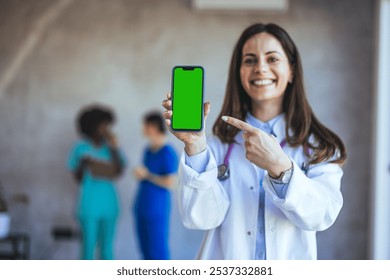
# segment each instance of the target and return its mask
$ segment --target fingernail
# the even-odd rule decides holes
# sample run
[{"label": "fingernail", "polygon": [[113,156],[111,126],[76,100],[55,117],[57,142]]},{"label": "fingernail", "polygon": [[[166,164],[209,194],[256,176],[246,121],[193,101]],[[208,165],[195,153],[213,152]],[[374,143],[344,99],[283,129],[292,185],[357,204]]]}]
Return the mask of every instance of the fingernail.
[{"label": "fingernail", "polygon": [[222,116],[222,120],[226,122],[227,122],[228,118],[227,116]]}]

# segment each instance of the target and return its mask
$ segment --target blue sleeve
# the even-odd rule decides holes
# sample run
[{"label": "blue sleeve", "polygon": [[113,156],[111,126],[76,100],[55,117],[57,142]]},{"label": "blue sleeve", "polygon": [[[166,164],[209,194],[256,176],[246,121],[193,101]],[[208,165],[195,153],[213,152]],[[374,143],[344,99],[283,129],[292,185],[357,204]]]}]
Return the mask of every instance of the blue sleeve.
[{"label": "blue sleeve", "polygon": [[185,156],[185,164],[195,170],[196,172],[201,173],[205,172],[206,170],[207,165],[210,159],[210,151],[208,148],[200,153],[196,154],[197,155],[188,156],[186,152],[184,152]]},{"label": "blue sleeve", "polygon": [[162,166],[162,175],[166,175],[173,174],[177,173],[178,167],[178,159],[177,155],[175,151],[172,147],[168,146],[165,150],[165,151],[162,158],[163,159]]},{"label": "blue sleeve", "polygon": [[71,149],[68,156],[67,163],[67,167],[70,171],[74,171],[78,168],[82,158],[84,155],[82,147],[80,143],[76,143]]},{"label": "blue sleeve", "polygon": [[276,183],[271,180],[270,181],[272,186],[279,198],[284,199],[285,199],[287,192],[289,184],[290,183],[284,184],[280,184]]},{"label": "blue sleeve", "polygon": [[147,165],[148,150],[146,147],[143,151],[142,158],[142,165],[148,168],[149,170],[149,167]]}]

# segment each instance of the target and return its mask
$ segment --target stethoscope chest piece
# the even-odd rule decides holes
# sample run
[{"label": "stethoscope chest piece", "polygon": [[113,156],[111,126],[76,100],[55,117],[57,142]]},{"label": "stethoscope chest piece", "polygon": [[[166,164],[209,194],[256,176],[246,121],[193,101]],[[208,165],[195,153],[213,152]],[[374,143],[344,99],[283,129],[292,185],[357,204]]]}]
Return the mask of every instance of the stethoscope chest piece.
[{"label": "stethoscope chest piece", "polygon": [[230,173],[228,164],[231,152],[232,152],[233,146],[235,144],[231,143],[228,147],[224,160],[224,162],[220,165],[218,167],[218,174],[217,178],[221,181],[223,181],[229,178],[230,177]]},{"label": "stethoscope chest piece", "polygon": [[218,179],[221,181],[223,181],[229,178],[230,174],[229,168],[227,164],[224,163],[224,164],[219,165],[218,168]]}]

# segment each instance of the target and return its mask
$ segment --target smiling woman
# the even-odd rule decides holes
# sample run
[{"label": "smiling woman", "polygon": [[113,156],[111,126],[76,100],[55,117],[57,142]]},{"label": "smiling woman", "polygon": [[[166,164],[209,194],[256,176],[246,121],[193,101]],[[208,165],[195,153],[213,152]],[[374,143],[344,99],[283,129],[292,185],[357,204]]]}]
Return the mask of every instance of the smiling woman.
[{"label": "smiling woman", "polygon": [[273,108],[280,108],[283,100],[283,96],[287,83],[292,83],[292,70],[289,61],[278,40],[268,33],[259,33],[250,38],[245,44],[243,48],[243,53],[242,66],[240,70],[240,75],[243,87],[247,93],[251,98],[253,102],[253,106],[266,106],[265,102],[269,103],[270,102],[274,103]]},{"label": "smiling woman", "polygon": [[[207,230],[199,255],[203,259],[317,259],[316,232],[329,228],[337,218],[343,203],[340,187],[343,172],[341,167],[346,158],[345,148],[341,139],[317,120],[307,100],[304,89],[301,63],[299,53],[294,43],[285,30],[274,24],[255,24],[244,30],[235,47],[231,61],[225,97],[221,112],[213,127],[214,137],[207,139],[204,131],[195,133],[175,131],[174,135],[186,145],[180,164],[179,208],[184,225],[189,228]],[[171,98],[169,93],[163,103],[166,121],[169,126],[172,117]],[[228,171],[222,180],[218,175],[218,166],[221,162]],[[205,120],[210,110],[210,103],[204,103]]]}]

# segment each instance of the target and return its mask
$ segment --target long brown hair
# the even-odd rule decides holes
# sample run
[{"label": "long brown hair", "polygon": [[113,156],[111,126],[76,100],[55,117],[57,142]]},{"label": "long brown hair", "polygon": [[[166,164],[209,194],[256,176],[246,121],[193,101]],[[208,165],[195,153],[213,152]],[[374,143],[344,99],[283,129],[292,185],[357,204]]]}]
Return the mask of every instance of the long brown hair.
[{"label": "long brown hair", "polygon": [[[253,36],[259,33],[266,32],[278,39],[282,46],[287,56],[293,70],[293,82],[289,83],[284,94],[283,101],[283,112],[285,113],[286,125],[286,140],[290,146],[295,147],[302,145],[307,156],[310,157],[310,163],[314,164],[328,160],[335,157],[331,162],[342,164],[345,162],[347,156],[345,147],[342,140],[338,136],[319,121],[314,114],[308,102],[305,92],[303,78],[303,73],[300,56],[297,47],[286,31],[277,25],[272,23],[268,24],[257,23],[244,30],[235,46],[232,56],[229,71],[225,97],[221,111],[213,127],[213,133],[224,143],[233,143],[236,135],[240,130],[222,121],[221,117],[225,115],[244,120],[251,109],[252,103],[251,99],[242,86],[240,75],[240,69],[242,61],[242,53],[243,47],[246,41]],[[314,143],[308,141],[310,136],[314,137]],[[308,153],[309,149],[313,151],[310,156]]]}]

